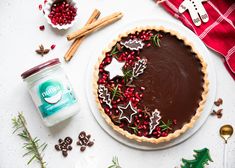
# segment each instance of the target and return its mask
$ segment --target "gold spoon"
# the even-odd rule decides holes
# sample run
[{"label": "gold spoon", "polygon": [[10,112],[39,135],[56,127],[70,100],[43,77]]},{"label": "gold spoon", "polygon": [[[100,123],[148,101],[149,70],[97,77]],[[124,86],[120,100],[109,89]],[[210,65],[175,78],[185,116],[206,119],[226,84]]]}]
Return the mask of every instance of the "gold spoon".
[{"label": "gold spoon", "polygon": [[227,144],[228,139],[232,136],[233,132],[233,127],[230,125],[223,125],[220,129],[220,136],[224,139],[226,144]]},{"label": "gold spoon", "polygon": [[220,129],[220,136],[224,139],[225,143],[224,148],[224,157],[223,161],[224,160],[223,164],[224,166],[222,167],[227,168],[227,145],[228,139],[232,136],[233,132],[233,127],[230,125],[223,125]]}]

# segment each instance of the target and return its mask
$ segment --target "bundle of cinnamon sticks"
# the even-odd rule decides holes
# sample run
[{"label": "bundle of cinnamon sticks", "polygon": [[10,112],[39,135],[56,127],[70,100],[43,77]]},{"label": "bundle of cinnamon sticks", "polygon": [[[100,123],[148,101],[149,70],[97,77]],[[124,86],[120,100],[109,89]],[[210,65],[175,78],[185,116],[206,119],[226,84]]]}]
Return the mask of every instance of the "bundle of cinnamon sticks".
[{"label": "bundle of cinnamon sticks", "polygon": [[84,39],[86,35],[90,34],[95,31],[104,27],[122,18],[123,14],[120,12],[116,12],[99,20],[98,19],[100,15],[101,14],[99,10],[95,9],[84,27],[72,33],[67,36],[67,40],[71,41],[71,40],[75,39],[68,51],[66,53],[64,57],[65,61],[68,62],[71,60],[81,43]]}]

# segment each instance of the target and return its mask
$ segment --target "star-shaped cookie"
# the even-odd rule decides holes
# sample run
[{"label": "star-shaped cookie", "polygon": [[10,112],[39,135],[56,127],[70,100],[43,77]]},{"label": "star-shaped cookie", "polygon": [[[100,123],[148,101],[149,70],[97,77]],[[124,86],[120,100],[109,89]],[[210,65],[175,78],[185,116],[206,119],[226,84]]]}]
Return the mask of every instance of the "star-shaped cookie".
[{"label": "star-shaped cookie", "polygon": [[122,69],[122,68],[125,64],[125,62],[120,62],[118,61],[114,58],[113,58],[111,63],[104,68],[105,70],[109,72],[109,78],[112,79],[117,76],[124,76]]}]

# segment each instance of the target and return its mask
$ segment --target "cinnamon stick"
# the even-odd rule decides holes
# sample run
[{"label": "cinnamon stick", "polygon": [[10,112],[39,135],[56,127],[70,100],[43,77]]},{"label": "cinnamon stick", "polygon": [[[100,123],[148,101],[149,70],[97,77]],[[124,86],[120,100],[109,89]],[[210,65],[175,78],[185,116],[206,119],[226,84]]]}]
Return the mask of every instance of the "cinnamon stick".
[{"label": "cinnamon stick", "polygon": [[72,40],[76,38],[79,38],[86,35],[91,33],[92,32],[104,27],[122,18],[123,14],[120,12],[116,12],[112,14],[103,18],[92,23],[88,25],[83,27],[83,28],[72,33],[67,36],[68,41],[69,40]]},{"label": "cinnamon stick", "polygon": [[[77,39],[72,43],[72,44],[69,49],[66,53],[64,57],[65,61],[67,62],[71,60],[77,50],[81,43],[85,38],[85,36],[82,37]],[[88,25],[97,20],[101,13],[100,12],[98,9],[95,9],[90,17],[86,23],[85,26]]]}]

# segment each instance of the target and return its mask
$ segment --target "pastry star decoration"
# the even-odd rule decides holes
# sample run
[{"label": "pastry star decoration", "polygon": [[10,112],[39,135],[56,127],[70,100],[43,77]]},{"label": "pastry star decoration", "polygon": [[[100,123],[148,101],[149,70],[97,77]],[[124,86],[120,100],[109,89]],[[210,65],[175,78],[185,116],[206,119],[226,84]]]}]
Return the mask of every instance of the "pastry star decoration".
[{"label": "pastry star decoration", "polygon": [[180,4],[179,9],[179,13],[182,13],[186,11],[187,10],[188,10],[193,21],[193,22],[196,26],[200,26],[201,24],[201,19],[204,23],[208,22],[209,18],[207,13],[203,5],[202,6],[202,2],[206,2],[208,0],[185,0]]},{"label": "pastry star decoration", "polygon": [[119,117],[119,119],[126,119],[130,124],[132,121],[132,119],[133,115],[137,114],[137,110],[133,107],[131,101],[128,101],[130,102],[126,105],[128,106],[122,107],[123,106],[118,106],[118,110],[119,109],[121,113]]},{"label": "pastry star decoration", "polygon": [[109,78],[112,79],[117,76],[124,76],[122,69],[122,68],[125,64],[125,62],[120,62],[118,61],[114,58],[113,58],[110,64],[105,67],[105,70],[109,72]]}]

